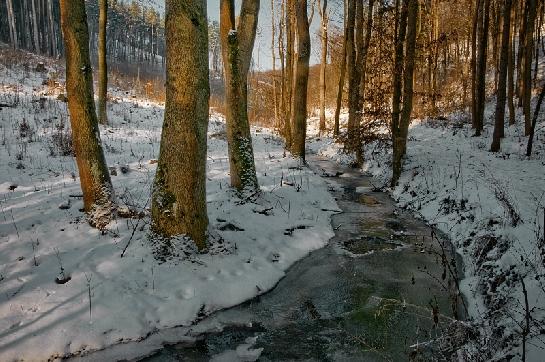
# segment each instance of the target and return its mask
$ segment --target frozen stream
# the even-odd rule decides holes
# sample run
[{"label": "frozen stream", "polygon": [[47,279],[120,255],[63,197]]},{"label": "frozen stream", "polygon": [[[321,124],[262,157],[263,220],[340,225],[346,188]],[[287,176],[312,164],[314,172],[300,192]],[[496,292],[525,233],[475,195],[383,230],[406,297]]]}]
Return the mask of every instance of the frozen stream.
[{"label": "frozen stream", "polygon": [[193,342],[166,346],[143,361],[205,361],[210,359],[223,361],[254,360],[259,356],[259,361],[314,360],[395,361],[440,359],[455,350],[453,315],[453,304],[457,306],[459,316],[464,316],[462,302],[451,302],[455,283],[448,277],[461,268],[459,261],[453,262],[450,244],[431,237],[432,229],[423,222],[396,208],[387,194],[373,191],[370,178],[353,169],[342,167],[313,155],[309,160],[310,167],[331,182],[331,189],[343,212],[334,216],[332,222],[337,234],[325,248],[316,251],[293,266],[286,275],[272,291],[237,307],[216,313],[208,318],[211,324],[223,326],[222,330],[201,335]]}]

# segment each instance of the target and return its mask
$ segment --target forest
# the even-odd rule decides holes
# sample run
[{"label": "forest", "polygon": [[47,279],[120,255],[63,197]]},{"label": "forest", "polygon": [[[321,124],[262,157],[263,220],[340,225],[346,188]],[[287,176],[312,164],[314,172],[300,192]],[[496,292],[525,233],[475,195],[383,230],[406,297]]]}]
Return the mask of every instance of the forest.
[{"label": "forest", "polygon": [[545,124],[545,0],[0,0],[0,360],[190,361],[542,361],[545,348]]}]

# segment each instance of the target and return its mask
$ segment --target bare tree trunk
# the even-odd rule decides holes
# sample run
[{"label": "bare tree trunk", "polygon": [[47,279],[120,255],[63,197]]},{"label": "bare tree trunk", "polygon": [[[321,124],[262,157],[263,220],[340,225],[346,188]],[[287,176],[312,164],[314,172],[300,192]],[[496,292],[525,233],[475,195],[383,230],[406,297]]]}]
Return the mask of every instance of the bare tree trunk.
[{"label": "bare tree trunk", "polygon": [[272,66],[272,73],[273,91],[274,113],[274,127],[278,129],[279,127],[279,107],[277,86],[276,63],[275,40],[276,32],[275,17],[275,13],[274,0],[271,0],[271,44]]},{"label": "bare tree trunk", "polygon": [[309,22],[307,14],[307,0],[296,0],[296,12],[297,38],[297,55],[296,64],[293,87],[293,102],[292,106],[293,130],[293,137],[291,151],[293,155],[299,157],[305,162],[305,148],[306,130],[307,108],[307,91],[311,45],[309,30]]},{"label": "bare tree trunk", "polygon": [[480,136],[482,132],[484,124],[484,107],[486,92],[486,72],[488,41],[489,15],[490,0],[484,0],[482,15],[482,19],[478,20],[483,23],[479,28],[479,36],[478,57],[477,68],[476,91],[476,119],[474,120],[475,136]]},{"label": "bare tree trunk", "polygon": [[292,136],[292,123],[291,125],[292,117],[293,89],[294,75],[294,52],[295,30],[295,10],[294,8],[296,0],[286,0],[286,6],[285,22],[286,32],[286,86],[285,109],[284,131],[286,148],[291,150],[293,134]]},{"label": "bare tree trunk", "polygon": [[323,0],[323,6],[319,5],[320,9],[321,21],[321,53],[320,76],[319,84],[320,90],[320,118],[319,127],[320,133],[324,132],[326,129],[325,100],[326,96],[326,70],[327,62],[328,40],[328,23],[327,4],[327,0]]},{"label": "bare tree trunk", "polygon": [[32,13],[33,33],[34,48],[36,53],[39,54],[41,53],[41,50],[39,38],[39,32],[37,18],[36,8],[35,1],[37,0],[29,0],[31,1]]},{"label": "bare tree trunk", "polygon": [[113,208],[113,189],[103,153],[93,97],[93,88],[92,71],[89,54],[89,42],[85,4],[84,0],[61,0],[61,21],[64,38],[66,57],[66,87],[72,132],[72,141],[77,163],[83,195],[84,207],[89,216],[90,223],[99,228],[104,228],[110,221]]},{"label": "bare tree trunk", "polygon": [[393,75],[392,113],[391,127],[393,151],[392,161],[393,175],[391,182],[392,187],[396,185],[401,172],[401,160],[402,154],[401,149],[403,143],[401,139],[400,121],[401,105],[401,99],[403,88],[403,68],[404,46],[407,28],[408,0],[403,0],[400,10],[399,0],[396,0],[395,36],[395,47]]},{"label": "bare tree trunk", "polygon": [[482,0],[477,0],[474,14],[472,30],[472,36],[471,51],[472,55],[471,60],[471,84],[472,106],[472,124],[473,128],[476,128],[477,112],[477,99],[476,92],[477,70],[477,40],[480,21],[480,17],[482,5]]},{"label": "bare tree trunk", "polygon": [[515,124],[515,117],[514,94],[514,78],[515,56],[515,37],[516,11],[517,5],[516,0],[513,1],[514,6],[511,6],[511,17],[510,19],[511,23],[509,45],[507,75],[507,100],[509,112],[509,125]]},{"label": "bare tree trunk", "polygon": [[498,78],[497,99],[495,113],[495,125],[493,135],[493,140],[491,146],[490,151],[495,152],[500,151],[501,139],[504,135],[504,124],[505,112],[506,94],[507,70],[509,59],[509,48],[511,24],[510,25],[512,0],[505,0],[503,7],[503,27],[501,39],[501,45],[500,60]]},{"label": "bare tree trunk", "polygon": [[57,35],[55,32],[55,23],[53,20],[53,0],[47,0],[47,16],[49,20],[49,29],[51,33],[49,35],[51,38],[51,55],[56,58],[58,54],[57,41]]},{"label": "bare tree trunk", "polygon": [[192,238],[200,250],[205,248],[208,223],[206,200],[206,163],[209,91],[207,7],[205,0],[166,0],[166,16],[165,25],[166,47],[166,95],[165,112],[159,159],[153,188],[152,209],[152,229],[160,235],[167,237],[184,234]]},{"label": "bare tree trunk", "polygon": [[108,77],[107,73],[106,46],[106,28],[107,22],[108,0],[99,0],[99,7],[98,52],[98,119],[101,124],[106,124],[108,123],[106,102],[107,104],[107,95]]},{"label": "bare tree trunk", "polygon": [[11,44],[14,49],[18,49],[18,37],[17,32],[16,21],[15,19],[12,0],[6,0],[6,3],[8,15],[8,20],[10,31],[10,38]]},{"label": "bare tree trunk", "polygon": [[537,120],[540,110],[541,105],[545,96],[545,84],[544,84],[540,93],[533,116],[527,145],[526,156],[530,157],[532,152],[533,142],[536,124],[537,124]]},{"label": "bare tree trunk", "polygon": [[531,111],[530,107],[531,101],[532,79],[531,72],[532,74],[532,58],[534,46],[534,39],[533,35],[536,13],[536,0],[527,0],[527,14],[526,33],[524,37],[524,54],[522,92],[523,108],[525,119],[525,136],[529,135],[531,126]]},{"label": "bare tree trunk", "polygon": [[356,79],[358,70],[356,63],[356,50],[355,35],[357,4],[358,0],[348,0],[347,21],[347,29],[345,42],[346,44],[346,59],[348,74],[348,110],[347,139],[346,138],[347,143],[345,146],[348,150],[353,151],[353,149],[349,143],[353,139],[354,133],[355,112],[357,97],[356,90],[359,85],[359,79]]},{"label": "bare tree trunk", "polygon": [[254,194],[259,189],[256,175],[252,142],[248,117],[247,100],[247,75],[249,70],[256,33],[258,19],[259,5],[259,0],[243,0],[238,25],[235,24],[235,7],[234,0],[221,0],[220,29],[225,78],[227,137],[229,151],[231,186],[238,190]]},{"label": "bare tree trunk", "polygon": [[345,82],[346,65],[347,59],[347,51],[346,44],[348,36],[347,17],[347,1],[351,0],[343,0],[344,8],[344,33],[342,51],[341,57],[340,75],[339,79],[337,95],[336,100],[336,106],[334,120],[334,136],[338,136],[340,131],[340,112],[342,104],[343,89]]},{"label": "bare tree trunk", "polygon": [[406,35],[405,53],[403,79],[403,106],[400,117],[398,130],[396,131],[397,136],[394,142],[393,163],[393,173],[391,183],[392,187],[396,185],[401,174],[401,161],[406,152],[406,146],[412,108],[415,58],[415,54],[417,31],[417,24],[419,7],[418,0],[404,0],[404,5],[407,9],[406,14],[406,22],[407,26]]}]

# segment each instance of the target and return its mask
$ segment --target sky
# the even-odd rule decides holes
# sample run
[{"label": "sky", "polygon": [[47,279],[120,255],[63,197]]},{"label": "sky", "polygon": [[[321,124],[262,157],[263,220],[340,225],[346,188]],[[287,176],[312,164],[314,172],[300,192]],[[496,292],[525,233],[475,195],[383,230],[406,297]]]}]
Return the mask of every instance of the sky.
[{"label": "sky", "polygon": [[[258,26],[253,57],[254,66],[256,70],[267,70],[272,69],[272,63],[271,40],[272,33],[271,16],[271,0],[261,0]],[[314,3],[316,7],[310,28],[311,40],[311,57],[310,61],[311,65],[319,63],[320,61],[321,48],[319,35],[320,25],[320,17],[317,6],[317,0],[308,0],[309,6]],[[342,19],[343,9],[342,5],[343,1],[329,1],[330,19]],[[219,21],[219,6],[220,0],[208,0],[208,15],[209,19]],[[280,10],[280,0],[275,0],[275,18],[278,19],[278,13]],[[236,0],[237,10],[241,0]],[[311,12],[309,8],[309,17]]]},{"label": "sky", "polygon": [[[255,70],[268,70],[272,68],[271,38],[272,34],[271,17],[271,0],[261,0],[258,27],[254,49],[253,60]],[[315,64],[320,61],[320,40],[318,35],[319,31],[320,16],[317,7],[316,7],[310,28],[312,47],[310,63]],[[342,0],[334,0],[329,2],[330,19],[342,19],[343,9]],[[208,15],[209,19],[219,21],[219,6],[220,0],[208,0]],[[146,6],[151,6],[155,8],[164,15],[164,0],[139,0],[140,3]],[[280,9],[280,0],[274,0],[275,4],[275,18],[278,19],[278,12]],[[317,4],[317,0],[308,0],[309,4]],[[241,1],[235,0],[237,7],[237,11]]]}]

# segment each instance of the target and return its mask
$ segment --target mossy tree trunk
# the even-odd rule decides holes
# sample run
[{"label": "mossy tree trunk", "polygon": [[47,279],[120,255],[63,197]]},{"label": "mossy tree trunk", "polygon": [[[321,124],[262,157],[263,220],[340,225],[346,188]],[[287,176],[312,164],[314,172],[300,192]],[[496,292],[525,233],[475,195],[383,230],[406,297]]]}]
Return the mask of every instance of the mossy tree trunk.
[{"label": "mossy tree trunk", "polygon": [[228,149],[230,165],[231,186],[244,193],[253,193],[259,188],[256,173],[247,107],[248,103],[247,96],[247,75],[249,70],[256,33],[260,1],[243,0],[237,28],[235,21],[235,7],[234,0],[221,0],[220,15],[220,30],[224,68],[226,113]]},{"label": "mossy tree trunk", "polygon": [[311,45],[309,30],[309,22],[307,12],[307,0],[297,0],[295,12],[296,16],[297,50],[293,88],[292,119],[292,144],[291,151],[293,155],[300,158],[305,162],[305,147],[306,131],[307,109],[307,90],[309,71],[309,64]]},{"label": "mossy tree trunk", "polygon": [[166,43],[166,95],[165,112],[158,165],[153,187],[152,206],[152,230],[165,237],[184,234],[192,238],[200,250],[205,248],[208,223],[206,200],[206,162],[209,96],[208,37],[207,9],[205,0],[194,1],[186,0],[167,0],[165,25]]},{"label": "mossy tree trunk", "polygon": [[98,56],[98,119],[101,124],[108,124],[106,107],[107,97],[107,81],[106,40],[107,11],[108,7],[108,0],[99,0],[99,13]]},{"label": "mossy tree trunk", "polygon": [[72,132],[72,140],[78,168],[83,195],[84,207],[90,217],[89,221],[94,225],[100,228],[104,227],[109,222],[113,208],[113,190],[100,139],[100,135],[93,96],[93,86],[92,71],[89,54],[89,38],[84,0],[60,0],[61,20],[66,56],[66,87]]}]

